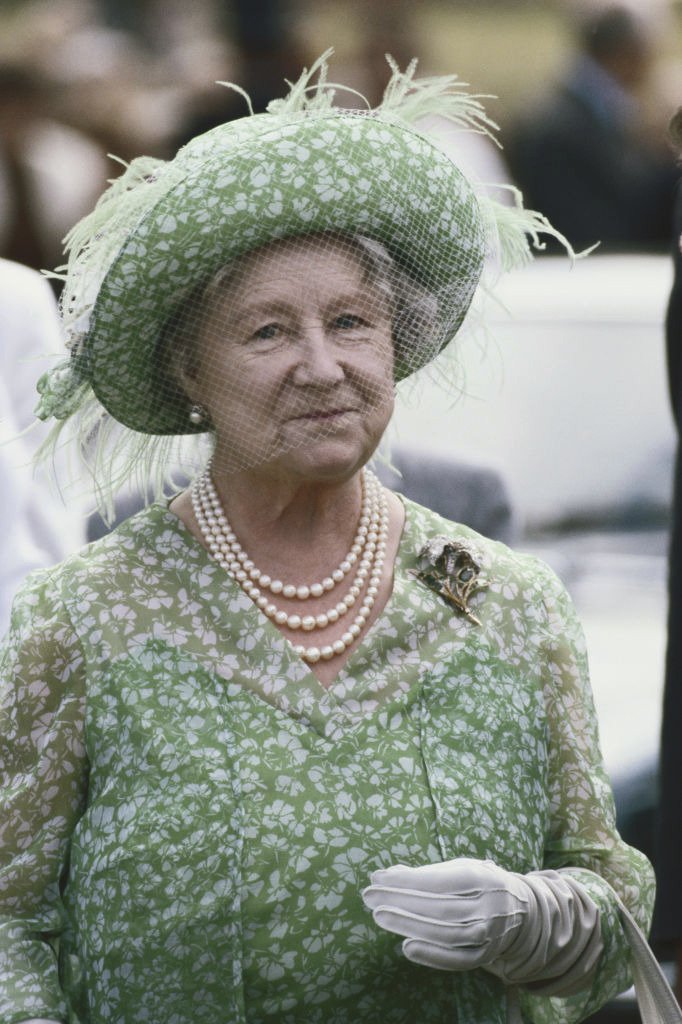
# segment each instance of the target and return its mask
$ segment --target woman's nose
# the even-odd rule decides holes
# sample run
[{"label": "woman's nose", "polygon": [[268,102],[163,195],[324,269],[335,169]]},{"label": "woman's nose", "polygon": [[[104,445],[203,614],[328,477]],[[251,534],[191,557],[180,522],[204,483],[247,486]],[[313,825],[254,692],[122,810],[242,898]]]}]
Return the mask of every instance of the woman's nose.
[{"label": "woman's nose", "polygon": [[294,372],[293,379],[296,384],[312,386],[332,386],[343,380],[345,374],[339,359],[338,349],[322,325],[306,325],[301,332],[297,363]]}]

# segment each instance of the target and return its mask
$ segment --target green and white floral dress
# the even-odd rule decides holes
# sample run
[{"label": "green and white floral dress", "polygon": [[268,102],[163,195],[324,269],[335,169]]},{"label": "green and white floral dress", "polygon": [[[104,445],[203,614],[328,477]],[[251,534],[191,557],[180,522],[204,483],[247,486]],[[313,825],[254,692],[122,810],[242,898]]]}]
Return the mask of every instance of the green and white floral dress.
[{"label": "green and white floral dress", "polygon": [[[323,688],[278,632],[164,506],[153,506],[55,569],[33,575],[15,602],[13,624],[2,661],[2,813],[0,819],[0,1024],[13,1024],[30,1016],[119,1024],[505,1024],[509,996],[501,982],[483,970],[454,974],[412,965],[401,956],[399,939],[375,926],[359,895],[374,869],[399,862],[415,865],[460,855],[492,858],[510,870],[569,867],[601,908],[604,954],[587,991],[565,999],[518,992],[525,1019],[540,1022],[577,1020],[628,984],[625,940],[618,922],[612,885],[646,928],[653,898],[653,878],[646,859],[623,844],[615,831],[610,791],[602,769],[580,631],[561,585],[545,566],[406,501],[407,518],[388,604],[330,689]],[[478,555],[486,583],[472,599],[477,625],[412,574],[421,546],[437,534],[465,543]]]}]

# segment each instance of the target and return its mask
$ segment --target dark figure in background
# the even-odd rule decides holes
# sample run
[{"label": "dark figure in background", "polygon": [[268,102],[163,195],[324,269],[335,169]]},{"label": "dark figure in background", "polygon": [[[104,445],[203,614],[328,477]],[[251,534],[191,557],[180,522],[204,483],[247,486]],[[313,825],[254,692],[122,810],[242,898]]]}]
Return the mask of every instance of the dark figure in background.
[{"label": "dark figure in background", "polygon": [[[682,884],[680,873],[682,858],[682,802],[680,798],[680,780],[682,776],[682,747],[680,743],[680,726],[682,722],[682,546],[682,444],[678,441],[676,458],[669,566],[668,640],[663,708],[656,863],[658,879],[658,891],[654,925],[654,936],[661,944],[671,944],[670,955],[675,959],[677,968],[676,993],[679,999],[682,989]],[[682,181],[678,188],[675,206],[673,242],[674,278],[666,320],[666,341],[671,405],[678,431],[682,424]],[[682,107],[673,118],[671,132],[682,150]]]},{"label": "dark figure in background", "polygon": [[0,256],[36,269],[52,264],[55,253],[49,252],[45,242],[44,233],[35,205],[32,182],[25,158],[26,141],[39,108],[41,88],[36,75],[14,64],[0,64]]},{"label": "dark figure in background", "polygon": [[648,73],[653,55],[646,27],[632,11],[614,5],[580,23],[577,55],[546,101],[518,126],[507,152],[511,170],[528,206],[544,210],[555,225],[578,248],[600,242],[603,248],[614,250],[664,248],[668,239],[676,172],[673,156],[667,151],[662,132],[660,141],[646,137],[638,107],[637,93]]},{"label": "dark figure in background", "polygon": [[[96,199],[110,171],[110,163],[105,160],[106,152],[120,152],[119,148],[102,144],[72,117],[67,104],[62,104],[57,81],[39,66],[26,66],[16,57],[0,58],[0,257],[36,270],[60,264],[63,254],[62,239],[75,218],[83,215]],[[51,279],[52,290],[59,293],[59,283]],[[5,326],[6,318],[0,313],[0,322]]]},{"label": "dark figure in background", "polygon": [[[291,4],[285,0],[219,0],[216,9],[219,25],[235,47],[238,64],[238,72],[235,78],[249,96],[253,113],[263,113],[271,99],[281,97],[286,90],[283,81],[294,79],[305,59],[295,34]],[[222,123],[242,117],[246,113],[244,96],[229,89],[218,90],[212,89],[200,95],[191,106],[174,142],[173,148],[183,145],[196,135],[209,130]]]}]

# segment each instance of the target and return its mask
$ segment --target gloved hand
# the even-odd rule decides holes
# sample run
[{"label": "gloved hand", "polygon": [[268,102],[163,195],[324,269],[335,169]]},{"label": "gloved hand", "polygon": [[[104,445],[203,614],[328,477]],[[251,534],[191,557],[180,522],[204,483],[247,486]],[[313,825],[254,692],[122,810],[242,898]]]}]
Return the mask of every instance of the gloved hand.
[{"label": "gloved hand", "polygon": [[481,966],[511,984],[551,981],[541,990],[562,995],[580,989],[595,966],[602,948],[597,907],[575,879],[549,870],[522,875],[504,870],[491,861],[459,858],[445,862],[414,868],[399,865],[372,873],[370,886],[361,894],[378,925],[407,938],[403,945],[404,956],[417,963],[446,970],[469,970]]}]

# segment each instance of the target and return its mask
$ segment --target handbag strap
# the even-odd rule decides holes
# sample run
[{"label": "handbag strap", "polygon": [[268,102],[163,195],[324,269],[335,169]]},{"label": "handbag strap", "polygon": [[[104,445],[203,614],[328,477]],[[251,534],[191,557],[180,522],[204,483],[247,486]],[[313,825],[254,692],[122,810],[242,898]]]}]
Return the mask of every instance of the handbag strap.
[{"label": "handbag strap", "polygon": [[627,908],[618,900],[621,922],[630,946],[632,972],[639,1009],[643,1024],[682,1024],[682,1011],[668,982],[645,937]]}]

